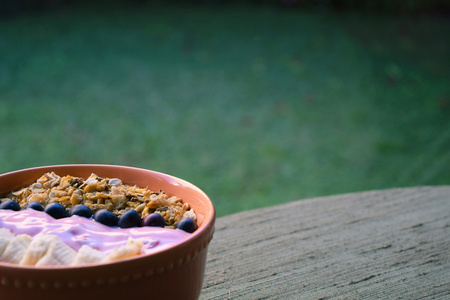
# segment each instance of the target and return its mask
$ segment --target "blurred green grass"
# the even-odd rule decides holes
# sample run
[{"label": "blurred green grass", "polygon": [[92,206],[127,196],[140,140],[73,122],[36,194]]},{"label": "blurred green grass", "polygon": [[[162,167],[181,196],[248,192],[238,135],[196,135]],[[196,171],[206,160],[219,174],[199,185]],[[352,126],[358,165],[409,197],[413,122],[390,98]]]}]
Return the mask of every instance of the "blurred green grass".
[{"label": "blurred green grass", "polygon": [[83,163],[119,164],[151,169],[181,177],[199,186],[213,199],[219,216],[243,210],[286,202],[308,197],[394,187],[449,184],[450,180],[450,57],[450,20],[434,16],[398,16],[290,10],[268,7],[179,7],[118,5],[108,7],[71,5],[59,10],[25,14],[0,21],[0,173],[48,164]]}]

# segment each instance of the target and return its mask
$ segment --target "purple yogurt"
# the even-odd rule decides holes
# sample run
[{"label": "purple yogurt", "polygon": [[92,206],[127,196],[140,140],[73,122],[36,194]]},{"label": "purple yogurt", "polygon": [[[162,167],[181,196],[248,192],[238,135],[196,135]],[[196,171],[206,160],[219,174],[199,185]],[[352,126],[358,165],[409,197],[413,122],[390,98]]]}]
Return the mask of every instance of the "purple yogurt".
[{"label": "purple yogurt", "polygon": [[87,245],[108,255],[114,249],[126,245],[129,237],[140,240],[144,243],[141,252],[146,254],[169,247],[180,242],[191,234],[178,229],[170,229],[158,227],[143,227],[127,228],[109,227],[93,220],[75,215],[70,217],[59,219],[55,219],[44,212],[38,211],[32,209],[22,210],[23,211],[0,210],[0,228],[7,228],[15,235],[22,234],[26,234],[32,237],[38,234],[52,234],[57,235],[59,239],[76,251],[83,245]]}]

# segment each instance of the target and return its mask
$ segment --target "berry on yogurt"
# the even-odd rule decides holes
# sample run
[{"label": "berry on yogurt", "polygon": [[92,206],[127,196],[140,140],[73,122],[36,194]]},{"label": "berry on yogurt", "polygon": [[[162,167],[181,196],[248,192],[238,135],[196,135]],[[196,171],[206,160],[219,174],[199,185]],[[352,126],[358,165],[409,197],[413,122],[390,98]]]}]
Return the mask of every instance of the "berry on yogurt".
[{"label": "berry on yogurt", "polygon": [[132,209],[125,213],[119,218],[118,225],[121,228],[140,227],[142,226],[142,222],[141,218],[139,214],[136,210]]},{"label": "berry on yogurt", "polygon": [[177,223],[176,228],[180,229],[189,233],[193,233],[198,227],[195,221],[190,218],[185,218],[183,219]]},{"label": "berry on yogurt", "polygon": [[7,201],[3,201],[0,205],[0,209],[7,209],[15,211],[19,211],[20,210],[20,206],[19,203],[13,200],[5,200]]},{"label": "berry on yogurt", "polygon": [[92,216],[92,212],[90,208],[85,205],[81,204],[77,204],[70,209],[69,214],[71,216],[76,215],[81,216],[87,218],[91,218]]},{"label": "berry on yogurt", "polygon": [[44,211],[49,215],[56,219],[64,218],[68,216],[65,208],[62,204],[58,203],[50,203],[45,207]]},{"label": "berry on yogurt", "polygon": [[165,223],[165,219],[164,218],[161,214],[157,213],[152,213],[145,217],[143,221],[143,226],[160,227],[164,227]]},{"label": "berry on yogurt", "polygon": [[117,226],[119,221],[119,219],[116,214],[115,214],[111,212],[106,209],[101,209],[94,214],[94,220],[102,224],[109,226]]},{"label": "berry on yogurt", "polygon": [[33,209],[39,211],[44,211],[44,207],[39,203],[34,201],[31,201],[27,203],[23,206],[22,210],[23,209]]}]

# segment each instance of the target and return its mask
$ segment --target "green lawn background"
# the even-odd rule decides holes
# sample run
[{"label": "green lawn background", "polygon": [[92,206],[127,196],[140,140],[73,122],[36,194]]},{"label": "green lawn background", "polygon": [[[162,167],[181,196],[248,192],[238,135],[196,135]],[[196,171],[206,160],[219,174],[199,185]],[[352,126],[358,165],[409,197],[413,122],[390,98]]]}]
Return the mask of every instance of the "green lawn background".
[{"label": "green lawn background", "polygon": [[396,187],[450,184],[450,40],[450,22],[448,18],[434,15],[384,15],[380,14],[281,9],[268,6],[179,7],[119,5],[109,7],[72,5],[56,10],[24,14],[0,20],[0,173],[49,164],[84,163],[119,164],[151,169],[181,177],[201,187],[213,200],[219,216],[239,211],[317,196]]}]

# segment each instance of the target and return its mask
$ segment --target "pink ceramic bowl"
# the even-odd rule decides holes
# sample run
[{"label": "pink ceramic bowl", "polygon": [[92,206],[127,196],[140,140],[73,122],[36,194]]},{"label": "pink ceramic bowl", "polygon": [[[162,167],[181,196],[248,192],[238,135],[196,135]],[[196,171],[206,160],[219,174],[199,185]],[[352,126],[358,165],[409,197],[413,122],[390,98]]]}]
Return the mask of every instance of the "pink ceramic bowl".
[{"label": "pink ceramic bowl", "polygon": [[110,299],[198,299],[201,290],[208,246],[213,236],[215,217],[215,212],[212,202],[204,192],[190,183],[172,176],[148,170],[122,166],[104,165],[58,165],[33,168],[8,173],[0,175],[0,197],[4,197],[9,192],[29,185],[46,172],[54,172],[60,176],[70,175],[87,178],[92,172],[101,177],[119,178],[125,183],[149,188],[153,190],[164,190],[169,196],[175,195],[188,202],[197,214],[199,228],[184,241],[170,248],[152,254],[135,257],[108,264],[100,264],[88,266],[55,268],[49,267],[29,267],[13,265],[8,263],[0,263],[0,299],[9,300],[31,299],[36,300],[68,299],[84,300],[93,299],[97,300]]}]

